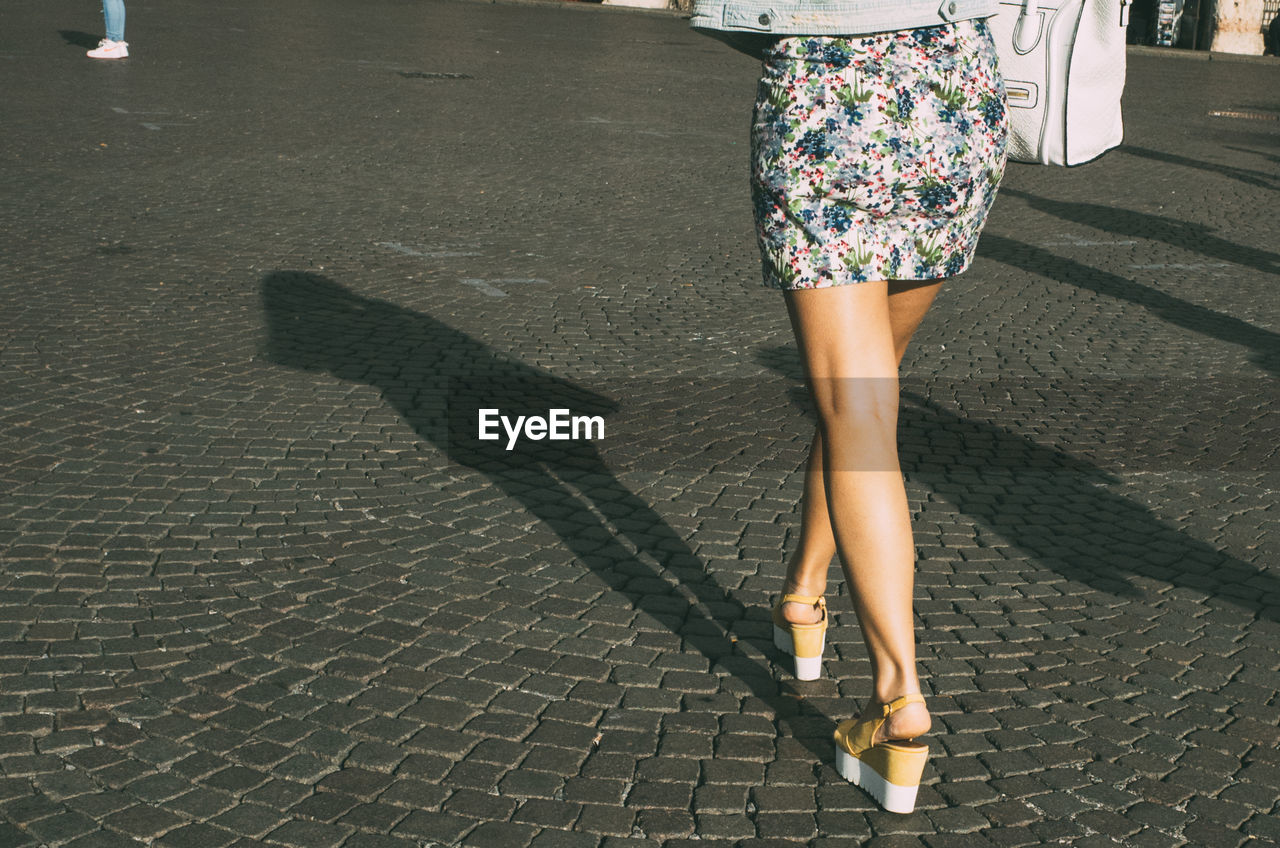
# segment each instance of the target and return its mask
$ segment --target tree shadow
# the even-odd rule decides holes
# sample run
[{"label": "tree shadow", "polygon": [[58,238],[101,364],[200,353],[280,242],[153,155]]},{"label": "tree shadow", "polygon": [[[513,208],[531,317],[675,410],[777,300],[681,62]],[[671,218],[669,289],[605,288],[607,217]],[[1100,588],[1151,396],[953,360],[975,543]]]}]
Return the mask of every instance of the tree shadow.
[{"label": "tree shadow", "polygon": [[[1065,578],[1121,598],[1146,597],[1146,592],[1133,584],[1135,578],[1151,579],[1207,593],[1260,617],[1280,622],[1280,578],[1169,527],[1146,507],[1103,488],[1119,479],[1087,459],[998,425],[966,417],[929,399],[939,388],[904,380],[899,421],[900,460],[906,474],[956,483],[961,492],[947,497],[959,510]],[[797,383],[791,391],[792,402],[813,418],[798,353],[788,346],[765,350],[757,359]],[[1013,482],[1008,493],[992,498],[990,492],[996,476]],[[1032,386],[1024,396],[1035,398],[1045,394],[1044,386]],[[964,497],[963,489],[976,485],[982,490],[972,499]],[[1021,394],[1005,385],[998,394]]]},{"label": "tree shadow", "polygon": [[1236,244],[1211,234],[1210,227],[1161,216],[1091,203],[1060,201],[1046,198],[1013,188],[1001,187],[1001,194],[1024,199],[1033,208],[1064,220],[1072,221],[1113,234],[1164,242],[1178,248],[1196,252],[1207,257],[1248,267],[1270,274],[1280,274],[1280,254]]},{"label": "tree shadow", "polygon": [[103,36],[75,30],[59,30],[59,33],[67,44],[80,48],[91,49],[96,47]]},{"label": "tree shadow", "polygon": [[[1245,184],[1272,190],[1280,187],[1280,178],[1276,174],[1264,171],[1254,170],[1207,162],[1152,149],[1129,145],[1124,145],[1118,149],[1124,153],[1151,160],[1200,170],[1230,178]],[[1258,154],[1253,151],[1236,149],[1242,152]]]},{"label": "tree shadow", "polygon": [[[1265,160],[1274,164],[1280,164],[1280,155],[1260,151],[1252,148],[1232,146],[1225,146],[1224,149],[1233,152],[1260,157]],[[1276,181],[1280,183],[1280,177],[1276,177]]]},{"label": "tree shadow", "polygon": [[[1252,351],[1251,361],[1271,373],[1280,373],[1280,334],[1257,327],[1242,320],[1184,300],[1110,272],[1062,257],[1048,250],[987,232],[983,235],[979,249],[983,256],[1020,269],[1141,306],[1167,322],[1233,345],[1243,345]],[[1153,235],[1139,227],[1113,229],[1105,220],[1081,214],[1075,220],[1112,232],[1128,233],[1146,238]],[[1054,202],[1045,207],[1053,210],[1060,206],[1092,206],[1088,204],[1058,204]],[[1011,192],[1019,196],[1031,197],[1023,193]]]},{"label": "tree shadow", "polygon": [[[805,712],[766,666],[734,647],[739,637],[766,655],[773,652],[772,642],[751,628],[745,607],[717,583],[689,545],[651,506],[616,479],[592,441],[521,441],[514,450],[506,450],[506,441],[480,441],[477,423],[480,408],[497,408],[506,416],[546,415],[550,408],[564,408],[583,416],[608,416],[619,404],[608,397],[524,364],[429,316],[380,300],[358,295],[322,276],[294,270],[268,273],[260,284],[268,331],[265,354],[274,363],[372,385],[414,431],[462,468],[477,472],[553,531],[574,555],[608,585],[707,659],[712,670],[739,679],[783,721]],[[829,745],[816,746],[821,734],[798,738],[820,757],[830,755]]]}]

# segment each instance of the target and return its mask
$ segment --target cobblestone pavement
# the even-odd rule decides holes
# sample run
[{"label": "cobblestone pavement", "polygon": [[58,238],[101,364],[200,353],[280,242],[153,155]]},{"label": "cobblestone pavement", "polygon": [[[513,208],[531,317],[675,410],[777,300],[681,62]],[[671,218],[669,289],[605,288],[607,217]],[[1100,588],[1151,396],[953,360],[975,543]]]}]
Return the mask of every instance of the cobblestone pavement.
[{"label": "cobblestone pavement", "polygon": [[[1280,571],[1276,531],[1280,134],[1280,65],[1132,55],[1126,146],[1081,169],[1012,166],[972,272],[946,287],[904,365],[903,455],[916,522],[921,669],[936,721],[917,813],[888,815],[834,773],[829,735],[868,696],[868,665],[842,587],[823,680],[795,683],[770,644],[767,606],[794,541],[803,452],[812,425],[779,295],[760,288],[745,180],[745,140],[755,69],[751,61],[689,31],[680,17],[581,5],[498,5],[440,0],[129,1],[130,60],[98,64],[83,57],[102,25],[93,4],[7,0],[0,144],[0,431],[0,846],[350,847],[671,845],[1231,846],[1280,843]],[[474,439],[477,408],[603,415],[607,437],[510,451]]]}]

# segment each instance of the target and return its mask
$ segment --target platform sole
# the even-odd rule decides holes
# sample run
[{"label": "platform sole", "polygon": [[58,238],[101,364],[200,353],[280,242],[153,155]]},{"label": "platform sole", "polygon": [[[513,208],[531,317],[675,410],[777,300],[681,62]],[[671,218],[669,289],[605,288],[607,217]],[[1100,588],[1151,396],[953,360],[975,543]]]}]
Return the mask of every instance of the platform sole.
[{"label": "platform sole", "polygon": [[825,634],[820,644],[819,655],[811,657],[801,657],[795,656],[794,642],[789,632],[775,624],[773,631],[774,643],[776,648],[791,655],[794,661],[794,674],[797,680],[808,681],[817,679],[821,676],[822,668],[822,653],[825,649]]},{"label": "platform sole", "polygon": [[[918,782],[912,785],[898,785],[890,782],[869,765],[837,745],[836,750],[836,766],[840,776],[865,790],[887,811],[904,814],[913,812],[919,787]],[[923,770],[923,758],[919,766]]]}]

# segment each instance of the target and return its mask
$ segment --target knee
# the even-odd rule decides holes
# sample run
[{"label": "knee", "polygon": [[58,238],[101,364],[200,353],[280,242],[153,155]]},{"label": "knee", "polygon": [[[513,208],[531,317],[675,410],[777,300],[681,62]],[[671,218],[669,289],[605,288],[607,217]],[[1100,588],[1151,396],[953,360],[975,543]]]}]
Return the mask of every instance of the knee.
[{"label": "knee", "polygon": [[824,430],[829,433],[844,432],[848,433],[889,432],[896,430],[898,410],[898,383],[896,378],[851,378],[820,381],[811,388],[818,418]]}]

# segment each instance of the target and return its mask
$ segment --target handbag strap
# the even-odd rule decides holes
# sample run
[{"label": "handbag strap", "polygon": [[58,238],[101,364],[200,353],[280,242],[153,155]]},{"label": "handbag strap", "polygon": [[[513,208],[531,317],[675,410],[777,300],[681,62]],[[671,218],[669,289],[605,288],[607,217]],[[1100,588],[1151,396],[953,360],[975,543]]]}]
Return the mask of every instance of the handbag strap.
[{"label": "handbag strap", "polygon": [[1032,18],[1035,13],[1033,9],[1035,0],[1023,0],[1021,10],[1013,29],[1013,46],[1018,55],[1025,55],[1035,49],[1043,35],[1044,20],[1042,15],[1033,23]]},{"label": "handbag strap", "polygon": [[[1122,27],[1127,27],[1129,23],[1129,8],[1135,0],[1119,0],[1119,6],[1120,16],[1119,25]],[[1021,10],[1019,16],[1020,19],[1027,18],[1033,14],[1035,0],[1022,0]]]}]

